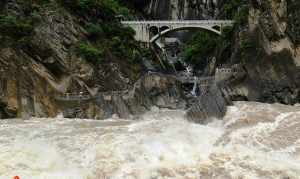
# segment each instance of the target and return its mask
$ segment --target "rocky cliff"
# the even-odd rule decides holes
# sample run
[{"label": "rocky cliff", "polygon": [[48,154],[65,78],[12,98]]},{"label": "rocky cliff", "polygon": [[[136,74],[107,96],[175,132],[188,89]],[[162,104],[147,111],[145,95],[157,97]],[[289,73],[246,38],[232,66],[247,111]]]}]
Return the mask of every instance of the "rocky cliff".
[{"label": "rocky cliff", "polygon": [[219,12],[219,6],[221,5],[221,1],[209,0],[167,0],[163,1],[157,0],[150,0],[144,9],[145,14],[156,19],[162,19],[166,20],[167,19],[212,19],[218,16]]},{"label": "rocky cliff", "polygon": [[[116,19],[117,14],[123,14],[129,19],[139,17],[153,19],[234,19],[238,24],[222,39],[227,43],[221,43],[217,46],[211,61],[203,63],[205,69],[210,69],[204,75],[214,75],[217,68],[224,67],[234,69],[226,83],[226,93],[234,100],[250,100],[266,102],[278,102],[288,104],[293,104],[300,101],[299,83],[300,75],[300,19],[298,11],[300,4],[297,0],[280,1],[276,0],[269,0],[265,1],[257,0],[248,1],[242,0],[231,1],[221,0],[168,0],[164,1],[152,0],[143,1],[139,0],[127,0],[122,4],[111,1],[82,1],[38,0],[33,1],[19,0],[0,1],[0,118],[23,116],[52,117],[62,112],[66,115],[72,117],[86,117],[103,119],[116,113],[121,117],[126,117],[132,114],[137,114],[156,106],[171,108],[183,107],[187,104],[181,88],[176,80],[160,75],[151,75],[142,78],[145,58],[141,58],[147,53],[147,62],[152,60],[153,55],[149,55],[149,51],[138,45],[134,40],[132,31],[121,26]],[[71,107],[56,99],[67,94],[83,96],[91,96],[92,100],[82,103],[75,102]],[[131,97],[127,98],[128,94],[100,96],[107,92],[133,90],[135,84],[139,84]]]},{"label": "rocky cliff", "polygon": [[299,102],[300,98],[299,87],[299,61],[300,57],[299,42],[300,37],[299,33],[300,23],[300,18],[297,9],[300,9],[300,3],[295,0],[280,1],[274,0],[250,0],[252,1],[242,0],[229,1],[223,0],[214,1],[190,0],[179,0],[159,1],[151,0],[145,7],[145,12],[153,18],[161,19],[232,19],[236,21],[235,27],[220,42],[216,44],[216,49],[213,55],[209,54],[192,54],[194,59],[201,59],[208,56],[207,61],[201,64],[201,70],[207,71],[206,75],[214,75],[217,68],[231,68],[235,71],[227,82],[228,88],[228,92],[233,100],[246,100],[266,102],[278,102],[288,104],[293,104]]},{"label": "rocky cliff", "polygon": [[[35,1],[7,0],[0,3],[0,27],[1,31],[0,36],[1,40],[0,57],[0,81],[1,97],[0,99],[2,116],[7,117],[23,116],[32,115],[41,117],[54,116],[61,112],[61,108],[57,104],[53,97],[69,92],[95,94],[99,91],[105,91],[123,89],[130,87],[138,78],[141,74],[141,64],[138,62],[130,62],[129,57],[125,56],[121,58],[110,51],[104,53],[101,58],[97,56],[104,48],[94,47],[97,44],[89,39],[89,35],[93,35],[86,27],[91,21],[90,16],[97,18],[96,24],[106,20],[102,14],[87,14],[77,15],[68,6],[57,1]],[[101,60],[101,63],[94,63],[89,61],[90,57],[96,60]],[[106,39],[101,40],[104,45]],[[126,40],[127,44],[131,40]],[[96,7],[93,13],[96,13]]]},{"label": "rocky cliff", "polygon": [[293,104],[300,101],[299,85],[300,71],[299,35],[300,19],[296,9],[300,9],[300,3],[297,1],[275,1],[277,0],[261,1],[258,0],[249,2],[249,13],[248,20],[245,25],[241,25],[235,29],[234,39],[231,51],[231,55],[228,59],[227,64],[231,66],[234,64],[239,65],[240,75],[232,78],[230,82],[231,90],[233,98],[240,98],[247,100],[252,100],[266,102],[278,102],[288,104]]},{"label": "rocky cliff", "polygon": [[[42,117],[53,117],[62,112],[67,117],[84,117],[102,119],[116,114],[121,117],[127,117],[133,114],[138,114],[150,109],[154,105],[162,107],[173,108],[185,106],[181,90],[176,80],[158,76],[142,77],[144,65],[141,59],[145,57],[144,53],[149,54],[148,50],[141,47],[133,39],[134,33],[129,29],[121,26],[116,18],[117,14],[121,12],[130,16],[129,10],[123,4],[119,4],[114,1],[74,1],[44,0],[31,1],[23,0],[8,0],[0,2],[0,75],[0,118],[17,117],[27,118],[31,116]],[[130,99],[127,93],[114,93],[118,91],[130,91]],[[82,96],[88,96],[89,100],[85,101]],[[146,60],[151,62],[151,54]],[[75,100],[66,96],[76,96]]]}]

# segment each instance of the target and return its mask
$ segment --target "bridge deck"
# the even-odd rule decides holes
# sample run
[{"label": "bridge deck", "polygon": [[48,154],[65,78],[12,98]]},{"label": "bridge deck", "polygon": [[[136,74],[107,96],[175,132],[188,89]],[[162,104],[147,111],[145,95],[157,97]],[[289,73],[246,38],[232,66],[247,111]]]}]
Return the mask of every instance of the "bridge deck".
[{"label": "bridge deck", "polygon": [[231,20],[174,20],[170,21],[166,20],[156,20],[158,21],[152,20],[148,20],[150,21],[121,21],[122,24],[133,25],[137,25],[154,24],[159,24],[163,25],[168,24],[172,25],[173,24],[202,24],[200,25],[207,24],[216,24],[220,25],[224,24],[229,25],[227,24],[232,24],[235,22]]},{"label": "bridge deck", "polygon": [[[170,20],[150,20],[148,21],[121,21],[122,25],[128,26],[134,29],[136,33],[135,38],[137,41],[149,43],[155,42],[159,37],[171,31],[182,30],[180,29],[187,28],[199,28],[211,31],[220,35],[222,32],[222,27],[225,26],[232,26],[235,22],[231,20]],[[150,29],[152,27],[154,27],[158,28],[158,34],[156,34],[152,37],[151,38]],[[165,26],[169,28],[162,30],[160,28]],[[215,27],[220,27],[218,28],[213,28]]]}]

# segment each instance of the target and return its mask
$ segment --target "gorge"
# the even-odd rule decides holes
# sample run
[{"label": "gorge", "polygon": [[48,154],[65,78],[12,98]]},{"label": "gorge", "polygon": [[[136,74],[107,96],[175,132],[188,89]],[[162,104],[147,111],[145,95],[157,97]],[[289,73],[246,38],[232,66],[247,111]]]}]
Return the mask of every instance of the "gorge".
[{"label": "gorge", "polygon": [[161,178],[242,179],[298,179],[300,175],[300,135],[299,131],[300,109],[300,7],[298,0],[2,0],[0,4],[0,179],[18,177],[22,178],[85,179]]}]

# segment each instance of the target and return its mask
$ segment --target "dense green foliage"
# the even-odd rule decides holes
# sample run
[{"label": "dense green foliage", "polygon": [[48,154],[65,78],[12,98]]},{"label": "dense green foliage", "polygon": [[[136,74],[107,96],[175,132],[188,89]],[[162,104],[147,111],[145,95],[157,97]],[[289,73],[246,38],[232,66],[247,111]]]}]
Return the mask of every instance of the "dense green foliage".
[{"label": "dense green foliage", "polygon": [[225,2],[224,9],[223,8],[225,16],[228,19],[233,19],[237,25],[242,25],[248,22],[247,21],[247,20],[249,12],[249,8],[247,4],[248,4],[246,0],[231,0],[226,3]]},{"label": "dense green foliage", "polygon": [[17,18],[13,16],[7,16],[1,15],[0,18],[0,41],[1,46],[15,46],[13,47],[25,45],[31,40],[28,39],[33,33],[34,28],[31,19],[23,18]]},{"label": "dense green foliage", "polygon": [[78,54],[83,56],[87,60],[91,63],[93,64],[97,64],[102,61],[101,60],[103,56],[103,51],[100,50],[88,44],[84,43],[80,43],[76,49],[77,49]]},{"label": "dense green foliage", "polygon": [[104,60],[90,60],[94,58],[100,59],[99,55],[96,51],[101,52],[102,59],[107,59],[104,57],[110,56],[110,57],[114,56],[120,59],[124,59],[129,60],[130,63],[135,61],[138,48],[134,39],[135,31],[132,29],[127,27],[123,27],[118,20],[117,16],[121,15],[122,16],[130,20],[131,16],[129,9],[122,4],[122,1],[118,0],[60,0],[61,4],[67,9],[71,10],[72,13],[74,13],[81,18],[84,18],[83,25],[87,33],[87,37],[90,42],[88,46],[82,46],[82,44],[85,44],[86,39],[84,39],[80,46],[81,47],[79,50],[81,55],[86,58],[90,62],[95,63],[99,63]]},{"label": "dense green foliage", "polygon": [[116,22],[111,22],[113,23],[88,23],[85,27],[86,31],[88,32],[87,36],[90,41],[92,46],[97,49],[101,49],[101,51],[103,51],[104,56],[112,54],[116,57],[129,60],[129,62],[133,62],[136,58],[136,54],[139,48],[134,39],[135,31],[132,29],[127,27],[123,27],[120,23]]},{"label": "dense green foliage", "polygon": [[120,59],[131,64],[136,64],[141,49],[135,41],[134,39],[135,31],[131,28],[122,26],[118,19],[121,17],[128,19],[132,18],[130,11],[125,5],[123,0],[19,0],[18,4],[22,13],[22,17],[16,14],[11,15],[3,12],[0,16],[0,36],[1,44],[7,46],[32,48],[32,38],[34,34],[34,29],[41,23],[43,23],[43,13],[47,11],[54,11],[58,10],[61,13],[66,13],[66,11],[76,17],[75,21],[85,29],[86,33],[83,33],[80,40],[77,44],[73,44],[78,55],[83,57],[88,62],[97,65],[109,60],[115,60]]},{"label": "dense green foliage", "polygon": [[218,37],[217,37],[213,34],[207,32],[203,32],[201,31],[197,33],[196,33],[187,44],[187,47],[185,48],[184,55],[186,61],[192,64],[197,64],[201,63],[202,60],[209,56],[209,54],[213,53],[216,47]]},{"label": "dense green foliage", "polygon": [[244,50],[254,47],[255,45],[252,41],[251,39],[245,38],[246,39],[241,39],[240,44],[241,49]]},{"label": "dense green foliage", "polygon": [[0,16],[0,28],[1,34],[7,36],[11,37],[15,39],[19,39],[25,36],[27,36],[31,34],[33,30],[33,27],[31,21],[26,19],[17,19],[16,17],[10,16]]},{"label": "dense green foliage", "polygon": [[98,24],[88,23],[85,27],[85,28],[88,33],[88,37],[93,40],[94,39],[101,38],[101,36],[105,35],[104,32],[103,27]]},{"label": "dense green foliage", "polygon": [[[229,27],[224,27],[222,30],[222,35],[220,36],[217,35],[209,32],[203,31],[201,31],[192,36],[191,40],[188,41],[186,46],[184,50],[184,57],[185,61],[191,64],[196,65],[196,67],[200,68],[204,68],[208,61],[212,56],[216,56],[218,60],[217,63],[222,63],[222,61],[226,60],[227,56],[226,53],[230,51],[233,34],[233,27],[227,26]],[[223,56],[219,56],[219,54],[223,54]]]},{"label": "dense green foliage", "polygon": [[[79,46],[78,50],[80,55],[87,59],[87,61],[94,63],[94,64],[102,62],[104,58],[105,59],[116,57],[120,59],[125,59],[130,61],[128,62],[134,62],[137,56],[136,55],[139,47],[136,44],[134,38],[135,33],[133,29],[127,27],[123,27],[118,20],[117,16],[121,16],[129,20],[132,16],[129,9],[124,5],[124,1],[118,0],[57,0],[62,4],[64,8],[70,10],[71,12],[79,17],[79,19],[85,19],[81,22],[87,33],[87,39],[83,39]],[[85,41],[90,41],[89,46]],[[92,58],[97,58],[93,60]]]},{"label": "dense green foliage", "polygon": [[[187,43],[187,46],[184,51],[184,56],[187,62],[200,66],[204,67],[205,64],[207,64],[206,60],[210,57],[214,56],[217,57],[217,63],[222,63],[230,58],[230,52],[232,45],[233,29],[245,25],[248,21],[249,9],[247,0],[230,0],[225,3],[223,7],[223,12],[222,16],[226,19],[233,19],[235,22],[235,27],[226,27],[222,29],[222,36],[217,36],[204,32],[200,32],[195,35],[192,40]],[[242,41],[240,45],[242,50],[253,47],[250,41]]]},{"label": "dense green foliage", "polygon": [[7,46],[22,47],[20,46],[28,45],[33,34],[34,34],[34,27],[40,23],[42,18],[40,13],[41,9],[44,5],[47,5],[52,1],[48,0],[21,0],[19,1],[18,1],[20,10],[22,12],[22,16],[13,13],[11,14],[5,12],[1,12],[0,17],[0,32],[1,44]]},{"label": "dense green foliage", "polygon": [[115,14],[119,14],[125,16],[123,17],[129,18],[131,17],[129,9],[121,5],[119,0],[102,0],[103,7],[109,9],[111,9]]},{"label": "dense green foliage", "polygon": [[122,1],[116,0],[59,0],[64,6],[71,9],[71,10],[79,15],[94,15],[99,16],[105,19],[112,19],[117,15],[122,15],[127,18],[131,18],[132,17],[129,9],[123,6],[122,5]]}]

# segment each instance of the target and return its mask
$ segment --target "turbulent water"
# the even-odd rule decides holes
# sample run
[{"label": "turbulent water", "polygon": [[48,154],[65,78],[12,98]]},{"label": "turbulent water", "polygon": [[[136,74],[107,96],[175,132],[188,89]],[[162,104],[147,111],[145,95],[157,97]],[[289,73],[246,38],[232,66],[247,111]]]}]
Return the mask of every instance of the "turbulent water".
[{"label": "turbulent water", "polygon": [[70,120],[58,118],[54,119],[34,119],[25,121],[17,120],[8,120],[0,121],[0,179],[8,179],[18,176],[22,179],[151,179],[161,178],[168,179],[174,178],[185,179],[300,179],[300,107],[254,103],[239,102],[230,107],[223,121],[214,121],[207,125],[201,125],[190,123],[184,120],[184,111],[151,111],[136,121],[122,120],[95,121],[91,120]]}]

